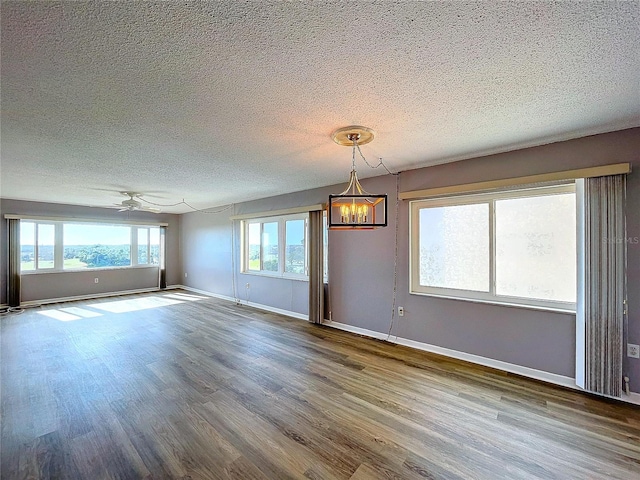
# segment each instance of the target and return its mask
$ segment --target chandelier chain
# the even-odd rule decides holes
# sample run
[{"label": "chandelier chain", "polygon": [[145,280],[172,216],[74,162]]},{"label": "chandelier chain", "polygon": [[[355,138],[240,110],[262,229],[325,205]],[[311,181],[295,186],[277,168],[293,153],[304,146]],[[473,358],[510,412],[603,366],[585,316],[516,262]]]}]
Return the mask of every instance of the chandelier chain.
[{"label": "chandelier chain", "polygon": [[383,162],[382,158],[379,158],[379,161],[377,165],[372,165],[367,161],[365,157],[362,153],[359,146],[355,141],[354,144],[354,167],[353,167],[355,170],[355,150],[356,148],[360,156],[367,166],[373,169],[378,169],[381,165],[386,171],[389,175],[398,175],[398,173],[392,173]]},{"label": "chandelier chain", "polygon": [[232,208],[234,204],[232,204],[217,210],[203,209],[198,209],[188,203],[183,199],[182,201],[172,204],[161,204],[149,201],[142,197],[138,197],[138,199],[148,204],[160,207],[172,207],[180,205],[184,205],[190,208],[195,212],[205,213],[209,213],[214,214],[223,212]]},{"label": "chandelier chain", "polygon": [[355,171],[356,169],[355,163],[356,157],[356,148],[360,151],[359,147],[357,143],[357,140],[354,139],[353,141],[352,158],[352,170]]}]

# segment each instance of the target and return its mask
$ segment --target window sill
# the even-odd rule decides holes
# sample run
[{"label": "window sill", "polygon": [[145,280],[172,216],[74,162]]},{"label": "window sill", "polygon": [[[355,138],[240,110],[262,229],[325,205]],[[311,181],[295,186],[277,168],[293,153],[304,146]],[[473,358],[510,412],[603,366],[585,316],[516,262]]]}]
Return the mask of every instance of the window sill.
[{"label": "window sill", "polygon": [[100,272],[118,270],[127,270],[148,269],[153,268],[158,269],[160,265],[137,265],[133,266],[112,267],[92,268],[64,269],[63,270],[57,269],[42,269],[34,271],[30,271],[20,272],[21,276],[35,275],[46,274],[69,273],[96,272]]},{"label": "window sill", "polygon": [[461,301],[475,303],[487,304],[491,305],[514,308],[542,311],[565,314],[575,315],[576,313],[575,309],[558,307],[531,305],[516,303],[505,301],[479,299],[460,297],[449,295],[440,295],[436,294],[411,291],[410,294],[415,295]]},{"label": "window sill", "polygon": [[308,282],[309,280],[307,276],[287,274],[281,275],[277,273],[273,274],[255,271],[242,271],[241,274],[245,275],[249,275],[261,277],[278,279],[299,281]]}]

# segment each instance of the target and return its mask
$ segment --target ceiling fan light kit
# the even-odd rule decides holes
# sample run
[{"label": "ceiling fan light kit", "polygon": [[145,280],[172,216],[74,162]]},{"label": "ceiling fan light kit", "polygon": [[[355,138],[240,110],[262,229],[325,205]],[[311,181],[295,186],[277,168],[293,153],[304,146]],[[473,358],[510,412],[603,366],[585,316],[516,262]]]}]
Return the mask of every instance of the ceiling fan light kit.
[{"label": "ceiling fan light kit", "polygon": [[356,150],[359,150],[359,146],[370,142],[374,139],[374,132],[370,128],[359,126],[350,126],[338,129],[330,136],[337,145],[352,147],[352,167],[347,188],[342,193],[329,195],[328,210],[328,225],[331,230],[368,230],[387,226],[387,194],[372,194],[363,189],[358,179],[355,164]]},{"label": "ceiling fan light kit", "polygon": [[144,211],[156,213],[160,212],[160,208],[147,207],[143,206],[141,202],[135,199],[137,198],[141,198],[142,194],[134,192],[119,192],[123,195],[130,197],[119,204],[114,204],[115,207],[120,207],[119,212],[132,211]]}]

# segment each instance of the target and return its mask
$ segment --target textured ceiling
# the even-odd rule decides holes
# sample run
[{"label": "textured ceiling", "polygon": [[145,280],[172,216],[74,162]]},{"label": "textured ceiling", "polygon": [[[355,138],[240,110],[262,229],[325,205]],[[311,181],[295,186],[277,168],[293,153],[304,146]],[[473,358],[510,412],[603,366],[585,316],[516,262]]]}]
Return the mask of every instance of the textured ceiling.
[{"label": "textured ceiling", "polygon": [[[371,162],[380,156],[392,170],[402,170],[640,125],[640,2],[347,2],[234,2],[2,2],[1,21],[1,197],[6,198],[100,206],[122,201],[119,190],[143,192],[155,203],[172,203],[182,200],[203,208],[347,181],[351,150],[333,144],[329,133],[340,127],[358,123],[375,129],[376,139],[361,149]],[[360,177],[382,174],[358,163]],[[183,212],[190,209],[181,207],[164,211]]]}]

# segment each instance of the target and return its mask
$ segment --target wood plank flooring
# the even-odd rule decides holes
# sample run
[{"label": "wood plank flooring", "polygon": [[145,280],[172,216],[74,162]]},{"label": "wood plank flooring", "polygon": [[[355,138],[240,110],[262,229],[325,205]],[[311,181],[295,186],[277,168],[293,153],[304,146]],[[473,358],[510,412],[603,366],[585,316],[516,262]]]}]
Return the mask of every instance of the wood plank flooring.
[{"label": "wood plank flooring", "polygon": [[1,479],[353,479],[640,479],[640,409],[492,370],[229,303],[178,291],[45,306],[1,318],[2,394]]}]

